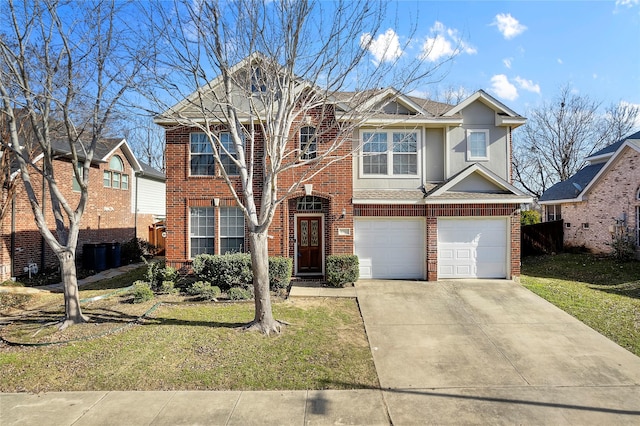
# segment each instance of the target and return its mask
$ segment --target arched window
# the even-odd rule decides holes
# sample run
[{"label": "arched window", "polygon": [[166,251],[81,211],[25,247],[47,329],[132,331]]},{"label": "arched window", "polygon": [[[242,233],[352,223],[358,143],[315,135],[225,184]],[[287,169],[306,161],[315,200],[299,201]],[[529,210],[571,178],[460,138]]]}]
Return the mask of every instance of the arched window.
[{"label": "arched window", "polygon": [[315,159],[317,152],[317,142],[315,128],[310,126],[307,126],[300,129],[300,139],[301,159],[306,160]]},{"label": "arched window", "polygon": [[103,173],[103,181],[104,187],[108,187],[117,189],[128,190],[129,176],[123,173],[124,171],[124,164],[121,158],[117,156],[113,156],[109,162],[109,170],[105,170]]}]

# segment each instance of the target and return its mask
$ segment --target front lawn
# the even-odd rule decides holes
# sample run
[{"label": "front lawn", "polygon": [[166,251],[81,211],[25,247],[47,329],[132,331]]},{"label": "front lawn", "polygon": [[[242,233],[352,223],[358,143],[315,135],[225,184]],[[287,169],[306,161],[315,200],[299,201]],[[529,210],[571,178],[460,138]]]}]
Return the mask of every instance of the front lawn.
[{"label": "front lawn", "polygon": [[[84,304],[84,312],[92,318],[91,323],[74,326],[60,332],[52,324],[62,313],[60,305],[47,305],[1,329],[0,334],[6,340],[44,343],[64,341],[68,343],[45,346],[12,346],[0,342],[0,392],[19,392],[111,390],[256,390],[378,388],[378,380],[356,301],[352,299],[312,299],[274,300],[274,316],[289,323],[280,335],[267,337],[254,332],[240,331],[239,326],[253,319],[253,302],[229,303],[200,302],[184,296],[164,296],[142,304],[131,304],[131,295],[117,294],[108,299]],[[82,298],[113,292],[127,283],[120,278],[117,282],[95,285],[80,292]],[[147,316],[136,321],[147,311]]]},{"label": "front lawn", "polygon": [[603,258],[585,254],[559,254],[561,255],[528,257],[523,259],[521,283],[527,288],[549,301],[633,353],[640,356],[640,262],[618,262],[608,258]]}]

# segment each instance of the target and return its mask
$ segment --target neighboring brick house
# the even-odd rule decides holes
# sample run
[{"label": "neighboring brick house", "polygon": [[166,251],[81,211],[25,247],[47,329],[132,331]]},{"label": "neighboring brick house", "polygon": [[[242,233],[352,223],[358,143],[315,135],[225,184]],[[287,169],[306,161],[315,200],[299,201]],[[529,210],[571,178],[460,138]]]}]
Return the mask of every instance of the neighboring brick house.
[{"label": "neighboring brick house", "polygon": [[[483,91],[479,91],[455,106],[404,95],[390,89],[371,92],[370,104],[378,111],[354,133],[353,144],[345,143],[336,154],[346,156],[299,186],[278,209],[269,231],[269,255],[287,256],[294,260],[294,276],[324,275],[326,255],[355,253],[359,257],[361,278],[398,278],[435,280],[441,278],[514,278],[520,274],[520,206],[532,199],[511,185],[511,130],[525,123],[525,119]],[[188,265],[197,254],[250,250],[244,218],[224,181],[217,172],[207,140],[196,128],[182,125],[176,117],[197,116],[190,108],[190,102],[183,101],[156,118],[156,122],[166,128],[167,193],[167,263],[179,267]],[[311,152],[320,152],[332,139],[325,134],[308,147],[309,136],[325,124],[312,117],[290,136],[290,152],[307,149]],[[334,109],[349,108],[350,93],[339,93],[334,99]],[[215,80],[197,93],[204,98],[219,85]],[[208,116],[224,144],[225,128]],[[283,175],[279,182],[283,188],[295,181],[293,175]],[[258,187],[253,189],[259,201],[262,188]],[[232,176],[233,184],[240,188],[239,180]],[[250,126],[250,120],[245,117],[244,126]]]},{"label": "neighboring brick house", "polygon": [[[148,227],[156,221],[164,218],[165,213],[164,174],[138,161],[126,141],[121,139],[103,139],[97,144],[89,175],[89,198],[81,222],[81,229],[78,241],[77,260],[81,258],[83,243],[118,242],[123,243],[137,236],[146,240],[148,236]],[[23,275],[28,264],[36,264],[39,270],[59,265],[57,260],[37,229],[31,208],[17,170],[12,177],[18,179],[15,197],[8,213],[3,220],[0,253],[0,279]],[[59,188],[72,206],[77,204],[80,194],[73,172],[68,150],[63,144],[53,143],[55,156],[54,165],[56,178]],[[55,229],[48,191],[37,174],[32,172],[32,182],[38,198],[44,207],[45,216],[52,230]],[[43,188],[47,196],[42,198]]]},{"label": "neighboring brick house", "polygon": [[548,189],[540,198],[539,202],[544,208],[544,221],[563,219],[564,223],[564,242],[566,246],[584,247],[595,252],[606,253],[611,251],[610,245],[613,233],[627,230],[635,237],[636,245],[640,245],[640,131],[608,146],[587,158],[588,164],[569,179],[559,183]]}]

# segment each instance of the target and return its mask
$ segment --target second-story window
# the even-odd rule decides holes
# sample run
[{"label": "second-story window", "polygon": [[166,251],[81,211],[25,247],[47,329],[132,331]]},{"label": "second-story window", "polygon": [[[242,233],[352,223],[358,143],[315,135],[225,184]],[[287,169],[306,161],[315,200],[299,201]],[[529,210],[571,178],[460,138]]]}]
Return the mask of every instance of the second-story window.
[{"label": "second-story window", "polygon": [[212,147],[205,133],[190,133],[190,174],[193,176],[197,176],[201,175],[206,176],[213,176],[215,172],[214,165],[215,163],[213,151]]},{"label": "second-story window", "polygon": [[467,130],[467,157],[469,161],[485,161],[489,160],[489,150],[488,146],[489,142],[489,130]]},{"label": "second-story window", "polygon": [[220,143],[229,153],[227,156],[221,148],[220,153],[220,160],[228,176],[229,175],[239,175],[239,171],[238,167],[233,160],[237,158],[233,141],[230,133],[220,133]]},{"label": "second-story window", "polygon": [[315,128],[313,127],[307,126],[300,129],[300,149],[302,153],[300,158],[303,160],[308,160],[316,158],[317,152],[317,144]]},{"label": "second-story window", "polygon": [[103,173],[103,183],[104,187],[108,187],[118,189],[128,190],[128,175],[124,173],[124,164],[122,160],[119,156],[115,155],[111,159],[109,163],[109,170],[105,170]]},{"label": "second-story window", "polygon": [[418,136],[417,132],[411,131],[397,131],[362,132],[363,141],[361,174],[368,176],[416,176],[418,173]]}]

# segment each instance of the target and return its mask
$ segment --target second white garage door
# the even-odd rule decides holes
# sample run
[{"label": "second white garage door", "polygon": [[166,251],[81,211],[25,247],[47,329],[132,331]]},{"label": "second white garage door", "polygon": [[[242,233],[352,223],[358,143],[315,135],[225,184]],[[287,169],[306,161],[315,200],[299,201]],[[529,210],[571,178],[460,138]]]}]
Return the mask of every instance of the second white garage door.
[{"label": "second white garage door", "polygon": [[438,278],[505,278],[507,274],[507,247],[508,235],[507,228],[508,218],[438,218]]},{"label": "second white garage door", "polygon": [[425,279],[425,218],[387,218],[354,218],[354,243],[355,253],[359,258],[361,278],[412,279]]}]

